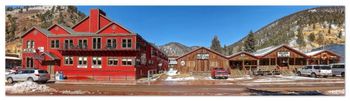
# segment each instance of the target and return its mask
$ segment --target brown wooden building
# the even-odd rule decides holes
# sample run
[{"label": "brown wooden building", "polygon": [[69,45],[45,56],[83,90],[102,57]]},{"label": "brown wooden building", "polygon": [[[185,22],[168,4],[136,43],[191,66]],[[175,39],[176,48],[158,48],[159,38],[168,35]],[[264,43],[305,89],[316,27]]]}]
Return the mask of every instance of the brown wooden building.
[{"label": "brown wooden building", "polygon": [[258,57],[259,57],[259,69],[269,69],[267,70],[276,69],[284,69],[295,70],[295,68],[301,67],[308,64],[307,63],[308,56],[301,52],[297,50],[286,45],[279,45],[281,46],[273,47],[268,47],[264,49],[259,50],[253,54]]},{"label": "brown wooden building", "polygon": [[229,69],[228,63],[226,57],[222,55],[219,53],[207,48],[203,47],[200,47],[202,48],[199,48],[181,56],[176,59],[177,63],[176,68],[180,73],[199,72],[210,72],[211,68],[218,67]]},{"label": "brown wooden building", "polygon": [[310,56],[309,57],[308,64],[325,64],[325,65],[334,63],[338,63],[340,60],[340,56],[333,52],[326,50],[317,50],[319,51],[314,51],[306,53],[306,55]]},{"label": "brown wooden building", "polygon": [[248,70],[255,70],[257,68],[258,64],[258,59],[259,61],[258,57],[255,56],[247,52],[239,52],[237,53],[232,55],[228,57],[228,59],[229,65],[231,69]]}]

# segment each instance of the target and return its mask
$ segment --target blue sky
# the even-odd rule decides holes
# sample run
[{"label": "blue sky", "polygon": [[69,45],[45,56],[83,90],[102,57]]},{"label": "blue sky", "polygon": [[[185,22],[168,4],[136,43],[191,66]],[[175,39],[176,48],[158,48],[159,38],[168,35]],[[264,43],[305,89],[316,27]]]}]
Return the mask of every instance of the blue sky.
[{"label": "blue sky", "polygon": [[89,8],[99,8],[105,12],[109,18],[119,23],[130,30],[139,34],[149,41],[158,45],[162,45],[171,42],[178,42],[188,46],[202,46],[209,47],[212,39],[216,34],[221,41],[221,45],[229,45],[243,38],[251,30],[255,31],[268,24],[284,16],[306,9],[316,7],[314,6],[78,6],[78,9],[87,15],[89,15]]}]

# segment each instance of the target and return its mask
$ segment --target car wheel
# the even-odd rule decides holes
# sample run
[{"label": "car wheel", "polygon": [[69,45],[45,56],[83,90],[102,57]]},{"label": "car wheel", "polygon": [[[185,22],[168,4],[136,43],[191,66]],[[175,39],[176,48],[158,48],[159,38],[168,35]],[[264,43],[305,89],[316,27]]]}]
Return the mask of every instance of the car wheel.
[{"label": "car wheel", "polygon": [[341,77],[345,77],[345,73],[343,71],[341,74]]},{"label": "car wheel", "polygon": [[34,82],[33,78],[29,77],[27,80],[27,81]]},{"label": "car wheel", "polygon": [[314,72],[313,74],[312,72],[311,77],[317,78],[316,74]]},{"label": "car wheel", "polygon": [[10,77],[11,78],[7,78],[7,82],[11,84],[14,82],[12,78]]},{"label": "car wheel", "polygon": [[301,72],[297,72],[297,76],[301,76]]}]

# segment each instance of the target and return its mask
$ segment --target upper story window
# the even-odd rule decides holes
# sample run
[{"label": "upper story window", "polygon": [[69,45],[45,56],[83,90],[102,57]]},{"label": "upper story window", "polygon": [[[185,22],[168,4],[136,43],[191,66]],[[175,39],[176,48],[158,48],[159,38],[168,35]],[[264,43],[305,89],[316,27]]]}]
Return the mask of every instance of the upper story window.
[{"label": "upper story window", "polygon": [[130,39],[123,39],[122,42],[122,47],[125,48],[132,48],[132,40]]},{"label": "upper story window", "polygon": [[86,39],[82,39],[78,41],[78,47],[81,49],[86,49],[88,47],[87,42],[87,40]]},{"label": "upper story window", "polygon": [[35,42],[32,40],[28,40],[27,43],[27,48],[34,48]]},{"label": "upper story window", "polygon": [[73,40],[72,39],[68,39],[64,41],[66,42],[63,44],[65,44],[64,48],[67,49],[73,48],[74,47]]},{"label": "upper story window", "polygon": [[101,49],[101,38],[93,38],[93,49]]},{"label": "upper story window", "polygon": [[50,44],[51,48],[59,48],[59,40],[51,40],[51,46]]},{"label": "upper story window", "polygon": [[108,49],[112,49],[116,48],[116,39],[107,39],[107,44],[106,48]]}]

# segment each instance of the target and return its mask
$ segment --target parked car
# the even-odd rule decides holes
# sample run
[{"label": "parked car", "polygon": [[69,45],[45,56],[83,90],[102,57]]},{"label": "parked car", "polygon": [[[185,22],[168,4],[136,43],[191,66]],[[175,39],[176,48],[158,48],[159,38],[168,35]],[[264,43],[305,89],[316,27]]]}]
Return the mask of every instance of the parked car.
[{"label": "parked car", "polygon": [[211,77],[214,79],[220,78],[227,79],[229,75],[229,71],[224,69],[225,68],[215,67],[217,68],[213,68],[211,71]]},{"label": "parked car", "polygon": [[308,65],[306,66],[301,68],[297,71],[297,75],[301,76],[304,75],[313,77],[324,76],[322,77],[327,77],[332,75],[332,71],[330,66],[326,65]]},{"label": "parked car", "polygon": [[330,64],[330,66],[332,69],[332,75],[334,76],[338,76],[345,77],[345,64],[343,63],[336,63],[334,64]]},{"label": "parked car", "polygon": [[279,75],[282,73],[280,71],[276,70],[271,70],[273,71],[269,70],[263,70],[259,69],[255,71],[254,70],[254,74],[255,76],[259,76],[272,75]]},{"label": "parked car", "polygon": [[27,81],[40,82],[44,83],[48,81],[50,79],[50,75],[46,70],[34,69],[25,69],[23,70],[19,70],[18,72],[10,74],[6,76],[6,79],[8,83],[11,83],[19,81]]}]

